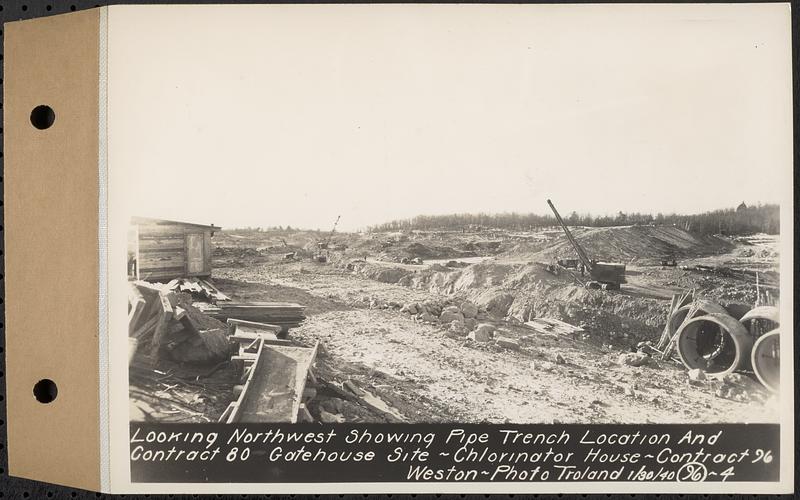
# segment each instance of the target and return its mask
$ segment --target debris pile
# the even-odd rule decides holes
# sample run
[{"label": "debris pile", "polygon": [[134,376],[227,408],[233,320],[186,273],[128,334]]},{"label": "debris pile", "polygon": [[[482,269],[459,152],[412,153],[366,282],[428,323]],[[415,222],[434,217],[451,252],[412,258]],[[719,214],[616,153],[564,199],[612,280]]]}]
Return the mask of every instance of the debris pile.
[{"label": "debris pile", "polygon": [[231,299],[222,292],[208,280],[195,278],[179,278],[168,282],[163,288],[170,291],[177,292],[186,292],[191,293],[194,298],[199,298],[214,303],[218,301],[227,301]]},{"label": "debris pile", "polygon": [[130,360],[137,349],[155,361],[164,358],[179,362],[194,362],[199,363],[219,361],[228,357],[229,347],[226,325],[205,315],[192,306],[189,294],[177,294],[161,286],[142,281],[129,283],[129,334],[131,350]]}]

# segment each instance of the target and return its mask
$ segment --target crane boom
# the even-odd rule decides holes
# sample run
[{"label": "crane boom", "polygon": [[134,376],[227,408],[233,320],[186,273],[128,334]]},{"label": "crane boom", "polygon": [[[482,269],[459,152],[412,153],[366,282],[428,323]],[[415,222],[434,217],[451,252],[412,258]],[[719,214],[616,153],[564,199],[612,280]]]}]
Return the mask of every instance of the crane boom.
[{"label": "crane boom", "polygon": [[585,252],[575,239],[563,221],[560,215],[549,198],[547,202],[554,214],[558,222],[564,231],[569,241],[572,245],[585,268],[591,273],[593,266]]},{"label": "crane boom", "polygon": [[326,245],[329,243],[332,238],[337,226],[341,216],[339,215],[336,220],[331,231],[330,232],[326,241]]}]

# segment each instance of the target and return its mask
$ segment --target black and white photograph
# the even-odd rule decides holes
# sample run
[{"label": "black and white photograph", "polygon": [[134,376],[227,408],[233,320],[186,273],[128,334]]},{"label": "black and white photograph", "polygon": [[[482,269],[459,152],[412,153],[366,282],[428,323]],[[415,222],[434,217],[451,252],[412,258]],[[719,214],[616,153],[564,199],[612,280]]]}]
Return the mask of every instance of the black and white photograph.
[{"label": "black and white photograph", "polygon": [[[164,123],[135,129],[135,163],[128,251],[131,420],[166,422],[339,422],[634,423],[777,422],[780,402],[780,183],[791,153],[780,110],[788,81],[763,78],[782,42],[756,20],[726,9],[720,19],[674,15],[665,7],[632,8],[596,21],[588,7],[575,15],[555,6],[510,19],[499,9],[483,9],[504,21],[476,25],[458,9],[444,19],[421,16],[410,23],[396,23],[389,15],[337,16],[329,23],[298,21],[299,31],[285,34],[264,15],[264,30],[246,30],[234,58],[215,34],[164,44],[156,25],[142,56],[166,68],[178,59],[169,88],[161,87],[162,72],[153,71],[121,84],[160,103]],[[215,20],[211,10],[198,10],[187,29],[200,31]],[[291,48],[269,43],[285,35]],[[148,106],[125,112],[150,114]]]},{"label": "black and white photograph", "polygon": [[322,4],[72,5],[68,11],[37,3],[2,16],[4,73],[4,239],[2,353],[6,472],[13,478],[112,494],[639,494],[787,494],[795,489],[794,232],[793,15],[790,3],[576,4]]}]

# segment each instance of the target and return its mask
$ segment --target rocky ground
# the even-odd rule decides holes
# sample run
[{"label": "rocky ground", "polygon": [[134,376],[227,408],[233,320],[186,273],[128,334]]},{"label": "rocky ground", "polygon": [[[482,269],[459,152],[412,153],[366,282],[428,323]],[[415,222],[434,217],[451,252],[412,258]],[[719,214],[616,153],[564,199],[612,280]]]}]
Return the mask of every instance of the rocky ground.
[{"label": "rocky ground", "polygon": [[[473,287],[447,287],[447,274],[398,283],[342,266],[277,259],[214,269],[215,284],[226,293],[242,300],[294,301],[306,305],[307,322],[290,334],[301,343],[323,342],[317,369],[331,385],[356,384],[384,412],[369,411],[329,394],[320,398],[312,412],[351,421],[574,422],[768,422],[777,420],[777,401],[746,375],[733,375],[722,382],[689,375],[681,364],[629,353],[640,338],[659,334],[673,290],[698,281],[696,275],[676,269],[647,268],[633,275],[635,281],[620,292],[587,291],[560,280],[542,289],[538,279],[523,283],[524,265],[514,264],[493,278],[481,277]],[[531,302],[541,312],[577,303],[567,318],[581,318],[586,333],[577,338],[534,332],[515,319],[513,305],[523,295],[549,291],[560,294],[557,301],[547,297]],[[505,306],[481,300],[481,296],[494,287],[514,298]],[[747,286],[732,281],[725,284],[738,294]],[[464,274],[451,282],[464,284]]]}]

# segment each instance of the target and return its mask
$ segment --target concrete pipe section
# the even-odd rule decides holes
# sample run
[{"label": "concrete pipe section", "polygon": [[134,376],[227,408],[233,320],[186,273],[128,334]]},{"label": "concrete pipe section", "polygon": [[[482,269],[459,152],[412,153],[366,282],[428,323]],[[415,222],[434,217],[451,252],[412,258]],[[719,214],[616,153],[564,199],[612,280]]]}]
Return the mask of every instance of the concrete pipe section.
[{"label": "concrete pipe section", "polygon": [[746,328],[738,321],[726,313],[721,314],[715,313],[696,317],[689,320],[682,325],[677,333],[678,337],[677,346],[678,353],[685,366],[690,369],[700,368],[710,375],[722,376],[747,367],[750,362],[750,357],[753,341]]},{"label": "concrete pipe section", "polygon": [[672,338],[686,319],[693,305],[696,307],[695,317],[709,314],[728,314],[724,308],[718,304],[707,300],[697,299],[694,303],[690,303],[677,309],[670,317],[668,323],[668,329],[670,338]]},{"label": "concrete pipe section", "polygon": [[752,350],[751,361],[754,373],[760,382],[769,390],[773,392],[778,392],[780,384],[780,343],[779,330],[775,329],[763,335],[756,340]]},{"label": "concrete pipe section", "polygon": [[778,328],[779,324],[779,311],[777,307],[773,306],[762,306],[751,309],[739,320],[745,326],[754,338],[758,338],[762,335]]}]

